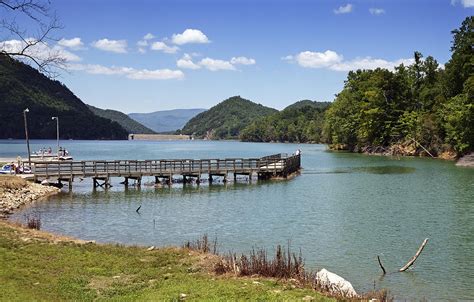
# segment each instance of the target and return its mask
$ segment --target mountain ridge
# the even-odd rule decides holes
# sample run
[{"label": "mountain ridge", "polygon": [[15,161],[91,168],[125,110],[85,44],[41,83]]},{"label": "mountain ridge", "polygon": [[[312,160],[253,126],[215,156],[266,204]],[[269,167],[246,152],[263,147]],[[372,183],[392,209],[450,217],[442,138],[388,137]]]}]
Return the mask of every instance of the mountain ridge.
[{"label": "mountain ridge", "polygon": [[61,82],[48,78],[33,67],[4,55],[0,54],[0,130],[0,138],[25,138],[23,111],[28,108],[27,118],[30,138],[35,139],[56,138],[56,121],[52,120],[53,115],[59,117],[60,129],[60,135],[62,139],[126,139],[128,135],[127,131],[116,122],[97,116],[69,89]]},{"label": "mountain ridge", "polygon": [[111,109],[104,109],[100,108],[87,104],[88,108],[96,115],[116,122],[121,125],[124,129],[128,131],[129,134],[135,133],[136,134],[155,134],[156,132],[148,128],[135,120],[131,118],[126,114],[120,111]]},{"label": "mountain ridge", "polygon": [[182,131],[183,134],[192,135],[199,137],[204,137],[212,139],[233,139],[238,138],[241,130],[247,125],[256,119],[273,113],[278,112],[276,109],[264,106],[238,96],[233,96],[219,103],[208,110],[197,115],[187,122]]},{"label": "mountain ridge", "polygon": [[207,109],[197,108],[193,108],[189,109],[176,109],[157,111],[152,112],[148,113],[129,113],[128,115],[129,117],[156,132],[173,132],[180,129],[192,118],[198,114],[205,111]]}]

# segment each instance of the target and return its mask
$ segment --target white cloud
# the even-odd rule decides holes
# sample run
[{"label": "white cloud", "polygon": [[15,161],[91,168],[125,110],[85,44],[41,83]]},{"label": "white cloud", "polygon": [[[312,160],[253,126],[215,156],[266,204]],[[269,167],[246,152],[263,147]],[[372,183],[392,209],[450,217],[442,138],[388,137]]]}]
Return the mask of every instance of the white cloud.
[{"label": "white cloud", "polygon": [[64,38],[58,41],[58,45],[69,48],[74,50],[78,50],[83,49],[84,44],[83,43],[81,40],[81,38],[75,37],[76,38],[68,39],[64,39]]},{"label": "white cloud", "polygon": [[137,42],[138,50],[138,52],[142,54],[146,53],[146,47],[148,47],[148,45],[149,45],[147,40],[141,40]]},{"label": "white cloud", "polygon": [[380,15],[385,14],[385,10],[381,8],[370,8],[369,11],[372,15]]},{"label": "white cloud", "polygon": [[155,38],[155,36],[153,34],[149,33],[148,33],[142,38],[145,40],[150,40]]},{"label": "white cloud", "polygon": [[337,14],[346,14],[352,12],[353,8],[353,5],[349,3],[334,10],[334,13]]},{"label": "white cloud", "polygon": [[199,64],[207,69],[212,71],[225,70],[235,70],[235,67],[228,61],[213,59],[206,57],[199,62]]},{"label": "white cloud", "polygon": [[180,59],[177,62],[177,67],[187,69],[194,69],[192,70],[200,69],[201,67],[200,65],[196,64],[192,61],[192,59],[191,55],[187,54],[183,54],[185,55]]},{"label": "white cloud", "polygon": [[210,42],[207,36],[201,31],[197,29],[187,29],[181,34],[173,34],[172,38],[172,42],[175,44],[180,45],[191,43],[196,43],[200,44],[204,43],[208,43]]},{"label": "white cloud", "polygon": [[166,43],[159,41],[157,42],[152,43],[151,48],[153,50],[162,51],[166,53],[175,53],[180,49],[176,46],[168,46]]},{"label": "white cloud", "polygon": [[410,65],[414,63],[414,59],[401,59],[394,61],[388,61],[383,59],[379,59],[370,57],[363,58],[357,58],[353,60],[349,61],[340,62],[328,67],[332,70],[339,71],[348,71],[360,69],[369,69],[384,68],[390,70],[394,70],[396,66],[398,66],[403,63],[405,66]]},{"label": "white cloud", "polygon": [[300,53],[295,56],[295,60],[297,61],[300,66],[311,68],[319,68],[328,67],[334,64],[341,62],[343,59],[342,55],[340,55],[335,52],[330,50],[326,50],[325,52],[317,52],[305,51]]},{"label": "white cloud", "polygon": [[474,7],[474,0],[451,0],[451,5],[457,5],[455,4],[459,2],[464,6],[462,7],[469,8]]},{"label": "white cloud", "polygon": [[474,7],[474,0],[461,0],[462,3],[464,7]]},{"label": "white cloud", "polygon": [[197,56],[197,54],[184,54],[182,58],[177,61],[177,65],[179,68],[192,69],[197,70],[195,69],[205,68],[212,71],[227,70],[236,70],[235,65],[252,65],[257,63],[254,59],[241,56],[239,57],[232,57],[229,61],[225,60],[213,59],[208,57],[204,58],[195,64],[192,59],[193,56]]},{"label": "white cloud", "polygon": [[105,51],[117,53],[126,53],[127,51],[127,41],[125,40],[111,40],[104,38],[106,39],[101,39],[92,43],[92,47],[93,46],[98,49]]},{"label": "white cloud", "polygon": [[159,80],[176,79],[180,79],[184,78],[184,74],[182,71],[178,70],[163,69],[155,70],[150,70],[144,69],[142,70],[136,70],[133,72],[128,74],[127,77],[131,79],[144,80]]},{"label": "white cloud", "polygon": [[293,56],[290,55],[282,58],[284,60],[297,63],[301,66],[307,68],[323,68],[335,71],[343,71],[345,72],[360,69],[370,69],[383,68],[391,70],[403,63],[405,65],[412,65],[415,59],[399,59],[394,61],[390,61],[383,59],[368,57],[360,58],[356,58],[352,60],[344,60],[343,56],[332,50],[328,50],[324,52],[317,52],[305,51]]},{"label": "white cloud", "polygon": [[141,40],[137,42],[137,46],[142,47],[147,47],[148,45],[148,41],[144,40]]},{"label": "white cloud", "polygon": [[71,64],[68,68],[72,70],[83,71],[91,74],[112,75],[121,75],[126,77],[130,79],[143,80],[157,80],[180,79],[184,79],[184,74],[181,70],[159,69],[155,70],[141,69],[140,70],[129,67],[115,67],[117,66],[108,67],[100,65],[90,64]]},{"label": "white cloud", "polygon": [[232,57],[230,61],[230,63],[234,65],[238,64],[247,65],[252,65],[256,64],[256,61],[254,59],[241,56],[242,57]]},{"label": "white cloud", "polygon": [[[40,60],[47,60],[48,58],[55,57],[62,58],[67,62],[65,63],[81,61],[81,58],[75,54],[70,52],[62,47],[58,45],[52,46],[44,42],[45,43],[38,43],[28,48],[24,53],[31,56],[38,58]],[[12,53],[18,52],[22,51],[26,44],[24,41],[16,40],[9,40],[5,41],[0,41],[0,51],[4,51]],[[34,43],[35,39],[29,38],[25,40],[29,43]]]}]

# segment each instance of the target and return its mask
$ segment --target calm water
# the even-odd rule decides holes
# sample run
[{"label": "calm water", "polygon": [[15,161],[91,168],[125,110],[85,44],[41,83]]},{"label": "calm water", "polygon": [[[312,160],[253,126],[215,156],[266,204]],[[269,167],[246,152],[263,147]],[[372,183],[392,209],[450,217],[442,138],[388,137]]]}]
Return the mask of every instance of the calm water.
[{"label": "calm water", "polygon": [[[45,230],[100,242],[115,242],[145,245],[181,245],[185,240],[194,239],[206,233],[212,237],[217,236],[221,251],[247,251],[254,246],[270,248],[290,241],[295,250],[301,247],[308,268],[326,268],[348,279],[359,292],[386,287],[399,298],[458,299],[474,299],[474,169],[455,167],[453,163],[439,160],[404,158],[400,159],[352,154],[326,152],[323,145],[265,144],[196,141],[182,142],[102,142],[68,141],[63,144],[71,151],[76,159],[144,159],[177,158],[255,157],[282,152],[293,152],[299,147],[302,151],[303,174],[290,181],[246,184],[244,180],[238,183],[192,186],[175,185],[171,188],[142,187],[126,189],[118,183],[124,179],[113,179],[114,187],[107,191],[100,189],[93,191],[91,181],[75,182],[72,193],[65,187],[62,194],[23,209],[15,214],[11,219],[24,220],[25,213],[39,213]],[[375,256],[380,254],[387,271],[396,271],[410,259],[426,236],[430,239],[423,253],[409,272],[382,275]],[[17,141],[0,141],[0,157],[15,156],[19,153],[24,154],[24,143]],[[34,141],[32,150],[55,145],[55,141]],[[141,205],[140,215],[134,211]]]}]

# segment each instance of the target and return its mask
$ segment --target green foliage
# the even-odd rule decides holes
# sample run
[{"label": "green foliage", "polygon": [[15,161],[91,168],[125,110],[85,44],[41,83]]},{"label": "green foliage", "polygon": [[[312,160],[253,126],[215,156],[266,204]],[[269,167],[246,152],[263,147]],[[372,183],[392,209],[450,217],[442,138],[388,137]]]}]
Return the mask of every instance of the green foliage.
[{"label": "green foliage", "polygon": [[238,138],[242,129],[258,118],[277,112],[277,110],[254,103],[239,96],[234,96],[222,102],[206,111],[199,114],[190,120],[184,127],[181,132],[188,135],[194,135],[198,137],[206,137],[214,139],[231,139]]},{"label": "green foliage", "polygon": [[460,153],[472,150],[474,146],[474,104],[473,100],[468,98],[467,94],[460,94],[448,100],[443,109],[443,120],[446,133],[446,141],[453,146],[456,151]]},{"label": "green foliage", "polygon": [[129,117],[129,116],[119,111],[108,109],[102,109],[89,105],[87,105],[90,110],[96,115],[110,120],[116,122],[124,128],[128,133],[141,134],[154,134],[155,132]]},{"label": "green foliage", "polygon": [[326,113],[323,129],[323,136],[328,143],[345,146],[354,151],[365,147],[378,146],[387,147],[394,144],[403,143],[414,139],[435,154],[450,149],[463,153],[474,149],[474,82],[473,67],[474,63],[473,48],[473,17],[467,17],[460,29],[453,31],[454,36],[452,57],[446,65],[446,70],[439,69],[438,64],[434,58],[429,56],[424,59],[421,53],[414,52],[414,63],[409,66],[400,65],[393,71],[383,69],[369,70],[360,70],[349,73],[343,89]]},{"label": "green foliage", "polygon": [[0,55],[0,138],[24,138],[25,134],[24,129],[23,110],[29,107],[28,124],[30,138],[56,138],[56,122],[50,118],[57,115],[60,120],[60,134],[62,139],[127,139],[127,131],[116,122],[94,115],[82,101],[78,98],[65,86],[59,82],[48,78],[30,66],[10,58],[4,55]]},{"label": "green foliage", "polygon": [[287,107],[283,110],[262,118],[255,120],[241,132],[241,140],[245,141],[260,142],[321,142],[321,138],[324,110],[328,107],[328,103],[322,102],[316,102],[305,100],[296,103]]}]

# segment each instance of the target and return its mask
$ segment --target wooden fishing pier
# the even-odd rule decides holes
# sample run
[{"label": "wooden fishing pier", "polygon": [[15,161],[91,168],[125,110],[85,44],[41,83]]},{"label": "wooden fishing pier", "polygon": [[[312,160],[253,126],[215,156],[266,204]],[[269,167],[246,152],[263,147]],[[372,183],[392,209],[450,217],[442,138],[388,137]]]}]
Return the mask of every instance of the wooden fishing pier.
[{"label": "wooden fishing pier", "polygon": [[129,180],[133,180],[139,186],[143,177],[154,177],[156,183],[172,184],[174,177],[181,177],[184,184],[193,178],[198,185],[205,176],[211,184],[214,177],[222,177],[225,183],[229,175],[234,177],[234,182],[239,175],[247,175],[250,181],[255,174],[260,179],[285,178],[297,172],[301,169],[301,155],[276,154],[259,158],[238,158],[216,159],[176,159],[154,160],[100,160],[78,161],[45,161],[30,163],[34,181],[39,182],[46,180],[57,180],[59,184],[66,181],[71,187],[75,178],[92,178],[94,187],[111,187],[111,177],[123,177],[125,186],[129,184]]}]

